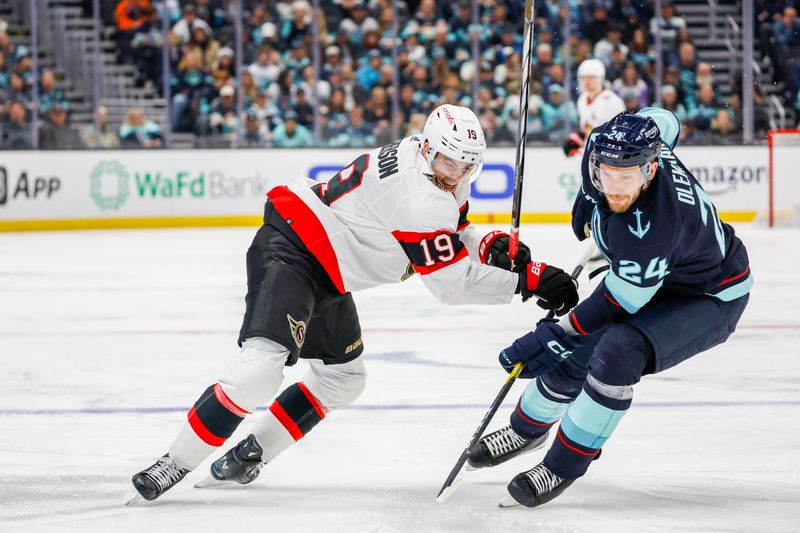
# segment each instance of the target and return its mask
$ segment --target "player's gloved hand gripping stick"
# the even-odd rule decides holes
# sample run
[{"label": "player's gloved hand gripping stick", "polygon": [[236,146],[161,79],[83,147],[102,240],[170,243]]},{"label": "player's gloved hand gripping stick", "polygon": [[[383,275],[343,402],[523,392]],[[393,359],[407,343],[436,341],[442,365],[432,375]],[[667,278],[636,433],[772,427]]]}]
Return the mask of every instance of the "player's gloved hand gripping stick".
[{"label": "player's gloved hand gripping stick", "polygon": [[[511,371],[503,386],[494,400],[469,442],[451,471],[436,497],[437,504],[444,502],[454,490],[454,482],[466,462],[470,452],[480,439],[491,421],[494,415],[512,387],[515,381],[520,375],[525,367],[522,363],[517,363]],[[593,242],[586,249],[571,274],[573,278],[577,279],[592,256],[595,252],[595,247]],[[553,318],[554,312],[550,311],[546,318]]]}]

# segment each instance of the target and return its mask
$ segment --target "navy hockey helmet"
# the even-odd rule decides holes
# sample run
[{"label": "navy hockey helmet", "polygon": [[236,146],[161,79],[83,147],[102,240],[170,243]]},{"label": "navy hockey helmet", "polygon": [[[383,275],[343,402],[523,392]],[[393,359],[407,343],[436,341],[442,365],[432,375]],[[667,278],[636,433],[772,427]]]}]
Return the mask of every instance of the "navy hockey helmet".
[{"label": "navy hockey helmet", "polygon": [[609,179],[604,179],[604,174],[599,165],[604,164],[613,167],[638,167],[640,171],[638,185],[631,182],[629,172],[627,181],[626,188],[634,186],[641,187],[649,178],[649,164],[657,159],[661,148],[661,141],[659,128],[653,119],[647,116],[642,116],[625,113],[620,113],[604,125],[595,138],[592,151],[590,155],[590,174],[592,183],[600,191],[604,193],[609,184]]}]

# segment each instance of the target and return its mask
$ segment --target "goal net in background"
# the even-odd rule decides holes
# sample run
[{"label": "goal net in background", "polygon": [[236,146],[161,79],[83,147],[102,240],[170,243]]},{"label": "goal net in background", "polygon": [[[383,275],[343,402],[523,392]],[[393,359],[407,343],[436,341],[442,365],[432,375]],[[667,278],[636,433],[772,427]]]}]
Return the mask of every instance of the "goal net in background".
[{"label": "goal net in background", "polygon": [[800,129],[779,129],[769,131],[768,135],[769,157],[769,187],[768,220],[769,226],[800,226]]}]

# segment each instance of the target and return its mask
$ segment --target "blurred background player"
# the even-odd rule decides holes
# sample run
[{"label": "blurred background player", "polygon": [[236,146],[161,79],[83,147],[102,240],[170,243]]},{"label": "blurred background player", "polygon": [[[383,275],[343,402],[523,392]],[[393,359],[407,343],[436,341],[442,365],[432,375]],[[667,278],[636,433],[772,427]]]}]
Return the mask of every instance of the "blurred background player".
[{"label": "blurred background player", "polygon": [[483,438],[470,455],[472,468],[493,466],[544,445],[550,428],[561,420],[555,439],[541,464],[516,476],[508,486],[510,495],[500,506],[521,504],[532,508],[554,499],[586,471],[631,405],[634,385],[645,375],[662,372],[729,339],[744,311],[753,282],[746,249],[730,225],[721,222],[708,195],[671,150],[675,138],[662,139],[657,123],[648,116],[621,114],[591,133],[582,164],[583,185],[575,202],[589,205],[574,212],[591,213],[590,218],[575,215],[572,224],[578,240],[586,239],[585,226],[589,223],[592,236],[612,268],[594,292],[560,321],[545,319],[500,354],[500,363],[509,373],[518,362],[526,365],[520,377],[531,379],[511,416],[511,424]]},{"label": "blurred background player", "polygon": [[605,86],[605,77],[606,71],[604,63],[597,59],[586,59],[579,66],[577,72],[579,82],[580,92],[577,103],[580,127],[579,131],[571,133],[563,146],[564,151],[567,156],[575,155],[583,148],[586,137],[593,129],[607,122],[617,115],[625,110],[625,103],[618,95]]},{"label": "blurred background player", "polygon": [[211,465],[211,478],[201,484],[225,482],[248,483],[256,479],[262,467],[311,430],[330,411],[356,401],[365,386],[366,372],[362,362],[363,342],[352,291],[405,280],[418,272],[428,290],[444,304],[507,304],[517,292],[525,299],[536,296],[540,305],[562,315],[577,303],[576,282],[559,268],[532,262],[529,249],[522,244],[514,266],[507,255],[509,236],[499,230],[480,237],[467,219],[470,182],[481,172],[485,147],[484,135],[476,115],[468,108],[444,104],[430,114],[421,135],[411,136],[361,155],[324,184],[301,177],[291,185],[270,189],[263,222],[247,254],[248,289],[245,314],[238,342],[243,350],[218,381],[205,390],[188,414],[188,419],[167,453],[150,467],[133,476],[132,482],[139,495],[151,501],[180,481],[228,439],[246,415],[274,396],[281,386],[285,366],[295,364],[298,358],[308,359],[310,368],[303,380],[284,389],[250,435]]}]

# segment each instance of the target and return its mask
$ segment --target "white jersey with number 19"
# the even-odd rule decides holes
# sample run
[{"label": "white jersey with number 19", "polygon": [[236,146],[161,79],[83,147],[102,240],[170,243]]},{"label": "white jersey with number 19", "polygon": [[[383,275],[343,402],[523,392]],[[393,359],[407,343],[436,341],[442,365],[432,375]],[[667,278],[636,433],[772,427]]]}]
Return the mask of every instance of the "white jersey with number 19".
[{"label": "white jersey with number 19", "polygon": [[478,304],[509,303],[517,287],[519,275],[480,263],[478,252],[480,237],[467,220],[469,184],[464,178],[453,193],[442,190],[433,183],[430,168],[421,152],[421,138],[412,136],[363,154],[324,184],[302,177],[290,185],[274,187],[267,195],[277,210],[323,267],[338,290],[342,293],[403,281],[418,272],[428,288],[441,302],[453,304]]}]

